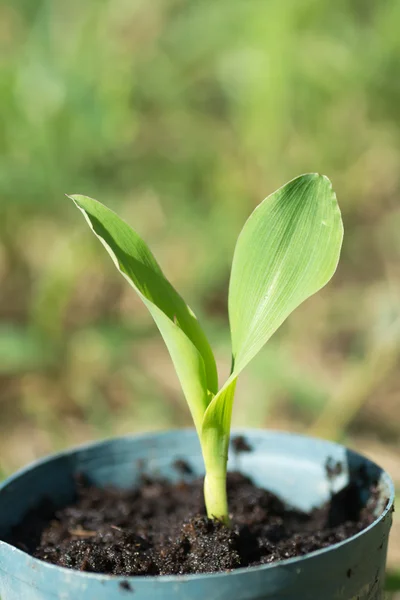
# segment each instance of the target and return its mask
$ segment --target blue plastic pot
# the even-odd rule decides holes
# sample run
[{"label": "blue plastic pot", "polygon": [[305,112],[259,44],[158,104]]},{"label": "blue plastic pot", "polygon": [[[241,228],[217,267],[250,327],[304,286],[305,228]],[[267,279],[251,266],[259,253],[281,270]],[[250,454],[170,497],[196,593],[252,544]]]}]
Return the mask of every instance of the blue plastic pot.
[{"label": "blue plastic pot", "polygon": [[[375,464],[337,444],[296,435],[258,430],[237,431],[245,437],[254,450],[236,456],[232,453],[230,467],[239,469],[253,478],[256,483],[273,491],[297,508],[307,510],[328,500],[331,493],[345,486],[351,473],[363,465],[372,479],[378,479],[383,499],[377,510],[375,522],[362,532],[345,541],[307,555],[273,564],[225,573],[205,575],[125,578],[84,573],[46,564],[5,543],[0,541],[0,594],[2,600],[124,600],[169,600],[378,600],[382,599],[387,547],[394,496],[394,490],[390,477]],[[18,523],[28,510],[46,496],[61,506],[72,499],[74,488],[73,477],[76,472],[85,473],[97,484],[131,487],[139,476],[138,463],[144,460],[146,472],[174,479],[180,477],[172,465],[177,458],[185,458],[199,475],[204,471],[198,440],[193,430],[176,431],[115,439],[64,452],[35,463],[4,482],[0,488],[0,538],[5,537],[12,526]],[[332,481],[327,478],[325,465],[329,458],[344,464],[343,472]]]}]

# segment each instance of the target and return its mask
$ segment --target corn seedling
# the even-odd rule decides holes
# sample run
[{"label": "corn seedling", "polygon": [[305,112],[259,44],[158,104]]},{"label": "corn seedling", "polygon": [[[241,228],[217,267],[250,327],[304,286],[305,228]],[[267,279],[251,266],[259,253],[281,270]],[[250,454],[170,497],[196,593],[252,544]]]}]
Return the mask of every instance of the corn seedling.
[{"label": "corn seedling", "polygon": [[305,174],[291,181],[266,198],[252,213],[240,233],[234,253],[230,279],[228,304],[232,346],[232,367],[228,380],[219,388],[215,358],[206,336],[193,312],[166,278],[147,245],[131,227],[105,206],[93,199],[78,195],[70,197],[82,212],[92,230],[107,250],[117,268],[135,290],[151,313],[166,343],[191,412],[201,445],[205,468],[204,496],[208,516],[229,523],[229,514],[226,491],[226,479],[232,408],[238,376],[295,308],[325,285],[336,270],[343,237],[343,227],[339,208],[330,182],[326,177],[316,174]]}]

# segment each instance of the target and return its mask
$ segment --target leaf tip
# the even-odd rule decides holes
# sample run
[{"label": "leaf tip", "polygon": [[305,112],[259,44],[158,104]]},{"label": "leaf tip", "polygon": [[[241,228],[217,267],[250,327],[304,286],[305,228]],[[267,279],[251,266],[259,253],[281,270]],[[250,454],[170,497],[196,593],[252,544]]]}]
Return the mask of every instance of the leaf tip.
[{"label": "leaf tip", "polygon": [[68,199],[73,201],[76,205],[77,202],[78,197],[79,199],[79,194],[65,194],[65,195]]},{"label": "leaf tip", "polygon": [[312,172],[314,173],[309,173],[304,175],[304,177],[307,177],[311,179],[324,184],[328,184],[331,189],[333,188],[332,183],[328,176],[324,174],[317,172]]},{"label": "leaf tip", "polygon": [[318,174],[318,176],[324,183],[328,185],[331,191],[333,191],[333,186],[332,182],[328,176],[323,174]]}]

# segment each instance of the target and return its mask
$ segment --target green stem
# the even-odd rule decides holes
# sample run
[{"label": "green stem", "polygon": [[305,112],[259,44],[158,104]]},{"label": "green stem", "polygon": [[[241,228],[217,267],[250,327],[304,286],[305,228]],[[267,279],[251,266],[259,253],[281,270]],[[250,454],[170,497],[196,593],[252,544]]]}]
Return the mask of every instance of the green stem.
[{"label": "green stem", "polygon": [[204,494],[207,514],[210,519],[217,519],[229,526],[230,522],[229,518],[226,483],[226,464],[225,468],[217,470],[207,471],[204,482]]},{"label": "green stem", "polygon": [[229,526],[230,525],[226,485],[228,456],[232,407],[236,384],[237,376],[232,374],[218,394],[213,399],[208,407],[203,420],[200,438],[206,473],[204,485],[204,496],[208,517],[217,519]]}]

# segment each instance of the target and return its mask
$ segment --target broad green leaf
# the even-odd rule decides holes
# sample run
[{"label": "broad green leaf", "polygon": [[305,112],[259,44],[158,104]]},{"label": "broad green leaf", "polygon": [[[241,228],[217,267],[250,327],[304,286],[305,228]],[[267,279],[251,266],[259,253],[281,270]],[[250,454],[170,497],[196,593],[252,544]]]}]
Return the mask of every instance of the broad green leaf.
[{"label": "broad green leaf", "polygon": [[217,373],[214,356],[205,335],[193,313],[165,277],[154,257],[145,243],[132,228],[109,209],[95,200],[82,196],[76,195],[71,198],[84,215],[91,228],[110,254],[116,266],[136,291],[151,313],[166,343],[198,430],[200,431],[203,416],[210,400],[218,390]]},{"label": "broad green leaf", "polygon": [[233,372],[237,375],[259,351],[292,311],[305,300],[325,285],[331,278],[337,267],[343,236],[343,227],[339,208],[330,182],[326,177],[316,174],[306,174],[293,180],[268,197],[256,208],[247,221],[239,237],[235,250],[231,274],[229,293],[229,314],[232,340]]},{"label": "broad green leaf", "polygon": [[201,439],[206,469],[205,495],[207,506],[215,506],[219,514],[213,515],[226,519],[227,512],[223,513],[223,487],[220,483],[221,474],[226,467],[233,400],[238,375],[297,306],[327,283],[334,273],[338,262],[343,235],[343,228],[340,212],[329,179],[312,174],[302,176],[292,181],[264,200],[255,210],[246,223],[239,237],[234,254],[229,293],[229,310],[233,350],[232,372],[227,382],[210,403],[205,413],[201,435]]}]

